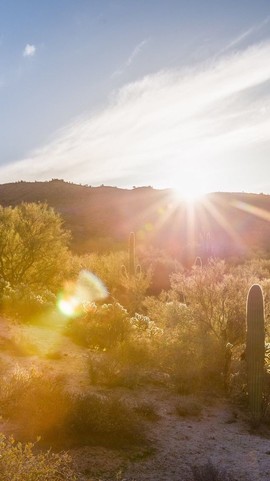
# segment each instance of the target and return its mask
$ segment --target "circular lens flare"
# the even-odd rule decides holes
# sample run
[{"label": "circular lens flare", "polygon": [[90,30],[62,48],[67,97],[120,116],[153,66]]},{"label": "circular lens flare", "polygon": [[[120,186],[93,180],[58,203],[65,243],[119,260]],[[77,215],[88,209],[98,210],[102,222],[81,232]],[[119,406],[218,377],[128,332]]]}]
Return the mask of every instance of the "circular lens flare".
[{"label": "circular lens flare", "polygon": [[62,313],[63,314],[68,317],[72,317],[76,316],[77,311],[78,313],[79,304],[78,300],[74,297],[69,297],[71,298],[60,298],[58,301],[58,308]]},{"label": "circular lens flare", "polygon": [[83,269],[80,273],[76,282],[70,282],[66,284],[62,292],[59,293],[57,304],[58,310],[67,317],[79,317],[84,311],[86,306],[97,300],[105,299],[108,295],[108,290],[101,280],[97,276],[90,272]]}]

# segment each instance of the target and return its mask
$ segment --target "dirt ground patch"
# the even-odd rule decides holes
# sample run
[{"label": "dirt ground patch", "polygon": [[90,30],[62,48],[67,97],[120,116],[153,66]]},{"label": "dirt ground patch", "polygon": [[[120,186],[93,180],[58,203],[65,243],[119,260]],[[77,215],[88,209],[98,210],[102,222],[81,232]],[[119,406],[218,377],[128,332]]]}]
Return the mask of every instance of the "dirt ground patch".
[{"label": "dirt ground patch", "polygon": [[[151,402],[159,416],[157,420],[148,422],[148,446],[118,451],[110,449],[85,447],[71,452],[80,469],[84,474],[87,481],[93,480],[156,481],[189,481],[193,480],[191,466],[206,464],[209,459],[217,466],[225,470],[233,476],[236,481],[270,481],[270,431],[266,429],[256,433],[250,431],[248,422],[244,415],[230,404],[226,399],[214,399],[211,403],[203,404],[201,414],[180,417],[175,408],[182,399],[185,404],[189,402],[188,397],[181,398],[168,390],[157,388],[140,389],[133,393],[126,393],[126,396],[140,402]],[[202,403],[202,399],[197,399],[197,403]],[[194,398],[189,401],[194,403]]]},{"label": "dirt ground patch", "polygon": [[[265,428],[253,433],[244,414],[230,403],[227,399],[179,396],[166,387],[149,386],[134,389],[114,388],[112,391],[132,404],[142,406],[141,415],[145,415],[148,443],[142,446],[128,447],[122,450],[95,446],[87,446],[71,450],[71,454],[82,475],[81,481],[192,481],[191,466],[206,464],[209,460],[232,475],[236,481],[270,481],[270,430]],[[89,384],[87,365],[87,351],[76,346],[63,334],[64,326],[59,324],[52,332],[51,327],[22,326],[17,333],[17,327],[12,325],[7,321],[2,320],[0,324],[0,338],[2,345],[0,360],[4,363],[2,371],[13,370],[17,366],[24,368],[35,366],[43,369],[52,374],[64,374],[74,389],[84,390]],[[16,427],[7,421],[2,421],[0,430],[7,434],[16,433]],[[33,345],[35,349],[32,354],[13,351],[17,344],[21,346]]]}]

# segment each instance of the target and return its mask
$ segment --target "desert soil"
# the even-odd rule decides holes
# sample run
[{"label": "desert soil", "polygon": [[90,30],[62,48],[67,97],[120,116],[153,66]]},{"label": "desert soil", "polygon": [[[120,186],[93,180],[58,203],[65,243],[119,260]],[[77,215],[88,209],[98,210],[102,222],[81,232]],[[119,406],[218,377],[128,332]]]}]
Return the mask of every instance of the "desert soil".
[{"label": "desert soil", "polygon": [[[133,401],[135,396],[137,400],[153,403],[159,416],[157,420],[148,423],[148,437],[150,444],[147,448],[135,449],[134,453],[87,447],[73,451],[74,460],[80,459],[79,465],[82,471],[88,474],[87,481],[93,480],[150,481],[189,481],[193,479],[191,467],[205,464],[210,460],[215,465],[232,475],[235,481],[270,481],[270,432],[266,428],[257,433],[250,430],[247,418],[225,399],[216,398],[206,404],[199,417],[180,417],[176,412],[175,407],[178,402],[188,402],[188,397],[181,397],[161,388],[148,388],[132,393]],[[126,393],[127,399],[131,395]]]},{"label": "desert soil", "polygon": [[[146,420],[148,445],[119,450],[100,447],[91,447],[87,446],[69,451],[82,474],[82,481],[193,481],[191,466],[204,465],[210,460],[217,466],[225,470],[234,477],[235,481],[270,481],[270,429],[265,428],[256,433],[251,431],[246,416],[226,399],[218,398],[198,399],[194,400],[203,407],[200,415],[181,417],[176,413],[176,405],[180,402],[189,403],[189,396],[181,397],[170,390],[161,386],[148,386],[133,390],[123,389],[113,389],[131,403],[150,403],[158,415],[155,421]],[[14,369],[16,365],[22,368],[37,366],[59,374],[67,374],[70,368],[71,379],[75,367],[78,389],[89,383],[85,371],[85,356],[79,348],[71,344],[66,337],[61,335],[63,326],[59,325],[57,329],[43,328],[24,327],[19,333],[8,323],[1,319],[0,328],[0,342],[5,347],[10,338],[28,346],[31,339],[34,349],[33,355],[15,357],[16,353],[9,349],[1,350],[1,358]],[[58,352],[62,352],[59,360],[49,359],[41,355],[47,352]],[[15,427],[2,423],[1,429],[9,435]]]}]

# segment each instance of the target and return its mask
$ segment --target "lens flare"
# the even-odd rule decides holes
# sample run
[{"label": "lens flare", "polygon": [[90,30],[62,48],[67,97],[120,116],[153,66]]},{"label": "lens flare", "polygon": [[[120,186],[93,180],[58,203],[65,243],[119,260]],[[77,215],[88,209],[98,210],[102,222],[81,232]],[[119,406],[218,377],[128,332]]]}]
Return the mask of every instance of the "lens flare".
[{"label": "lens flare", "polygon": [[97,300],[105,299],[108,295],[108,290],[101,280],[97,276],[90,272],[83,269],[80,273],[76,282],[70,282],[66,284],[63,291],[58,296],[57,306],[60,312],[67,317],[79,317],[84,311],[85,306]]},{"label": "lens flare", "polygon": [[75,317],[80,314],[80,305],[79,301],[75,297],[71,297],[63,298],[60,297],[58,301],[58,308],[61,312],[63,314],[68,317]]}]

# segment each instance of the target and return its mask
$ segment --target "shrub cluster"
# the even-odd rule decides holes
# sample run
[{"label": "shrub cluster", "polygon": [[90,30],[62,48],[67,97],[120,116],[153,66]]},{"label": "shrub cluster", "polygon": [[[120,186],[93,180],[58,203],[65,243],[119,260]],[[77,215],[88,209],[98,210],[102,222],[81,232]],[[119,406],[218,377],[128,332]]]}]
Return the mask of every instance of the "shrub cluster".
[{"label": "shrub cluster", "polygon": [[49,451],[34,453],[35,444],[31,443],[24,444],[20,442],[16,443],[12,437],[8,438],[0,433],[0,475],[1,481],[64,481],[77,481],[78,477],[72,466],[71,459],[67,453],[56,454]]},{"label": "shrub cluster", "polygon": [[1,412],[4,417],[13,421],[18,425],[21,438],[27,440],[34,440],[41,435],[41,443],[57,446],[63,446],[68,447],[74,445],[94,444],[98,443],[104,445],[120,446],[130,443],[136,443],[145,441],[145,433],[143,423],[132,407],[118,396],[109,393],[100,395],[92,392],[70,392],[67,388],[65,379],[58,377],[51,377],[40,371],[34,369],[30,370],[18,370],[1,384],[0,391],[0,402]]}]

